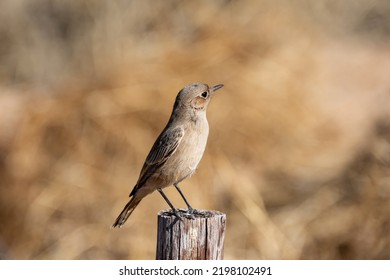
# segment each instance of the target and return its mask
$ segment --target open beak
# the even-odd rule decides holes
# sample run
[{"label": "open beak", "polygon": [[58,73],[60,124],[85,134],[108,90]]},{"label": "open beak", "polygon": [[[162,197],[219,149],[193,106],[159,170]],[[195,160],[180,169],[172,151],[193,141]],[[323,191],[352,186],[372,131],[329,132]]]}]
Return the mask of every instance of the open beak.
[{"label": "open beak", "polygon": [[224,86],[223,84],[220,84],[213,86],[210,90],[211,94],[212,93],[216,91]]}]

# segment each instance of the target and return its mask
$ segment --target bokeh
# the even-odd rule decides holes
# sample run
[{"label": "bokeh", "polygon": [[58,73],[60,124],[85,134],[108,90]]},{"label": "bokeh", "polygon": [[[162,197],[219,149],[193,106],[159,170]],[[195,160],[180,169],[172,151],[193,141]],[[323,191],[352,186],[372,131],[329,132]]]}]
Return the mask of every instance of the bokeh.
[{"label": "bokeh", "polygon": [[[147,153],[170,115],[176,93],[191,81],[225,85],[214,98],[208,109],[210,132],[207,149],[196,174],[180,185],[193,207],[200,209],[214,209],[228,214],[224,259],[390,259],[390,2],[386,0],[327,0],[321,1],[299,0],[290,1],[254,0],[183,1],[77,0],[7,0],[0,3],[0,259],[155,259],[157,211],[169,208],[157,192],[143,200],[122,229],[110,229],[111,225],[127,201],[129,193],[136,181]],[[165,192],[177,208],[186,206],[172,187]]]}]

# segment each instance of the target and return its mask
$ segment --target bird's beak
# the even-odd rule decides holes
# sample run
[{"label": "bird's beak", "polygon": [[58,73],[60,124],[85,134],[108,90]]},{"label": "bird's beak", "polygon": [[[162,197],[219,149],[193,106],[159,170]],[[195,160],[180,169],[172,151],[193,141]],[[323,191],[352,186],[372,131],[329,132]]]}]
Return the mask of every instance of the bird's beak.
[{"label": "bird's beak", "polygon": [[213,86],[210,90],[211,94],[212,93],[216,91],[224,86],[223,84],[220,84]]}]

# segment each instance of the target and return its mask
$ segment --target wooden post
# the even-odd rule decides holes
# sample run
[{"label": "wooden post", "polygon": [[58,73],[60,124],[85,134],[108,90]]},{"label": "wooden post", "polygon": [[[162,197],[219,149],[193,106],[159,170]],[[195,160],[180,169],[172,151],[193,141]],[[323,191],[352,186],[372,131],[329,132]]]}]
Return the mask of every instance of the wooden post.
[{"label": "wooden post", "polygon": [[226,214],[217,211],[201,210],[194,210],[194,214],[188,214],[184,209],[179,209],[181,220],[172,214],[172,211],[160,211],[158,214],[158,227],[157,242],[156,259],[161,260],[219,260],[223,259],[223,254],[224,238],[226,226]]}]

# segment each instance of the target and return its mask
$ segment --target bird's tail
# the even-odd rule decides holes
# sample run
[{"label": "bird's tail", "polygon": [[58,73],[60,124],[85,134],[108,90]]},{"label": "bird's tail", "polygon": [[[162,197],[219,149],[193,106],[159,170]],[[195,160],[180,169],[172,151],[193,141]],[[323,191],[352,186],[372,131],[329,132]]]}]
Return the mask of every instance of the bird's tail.
[{"label": "bird's tail", "polygon": [[130,201],[126,204],[124,208],[117,218],[112,226],[112,228],[118,227],[119,229],[124,224],[142,199],[136,196],[133,196]]}]

